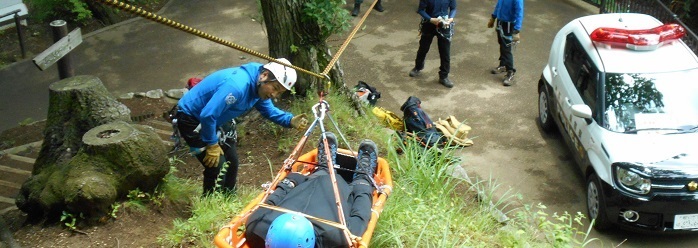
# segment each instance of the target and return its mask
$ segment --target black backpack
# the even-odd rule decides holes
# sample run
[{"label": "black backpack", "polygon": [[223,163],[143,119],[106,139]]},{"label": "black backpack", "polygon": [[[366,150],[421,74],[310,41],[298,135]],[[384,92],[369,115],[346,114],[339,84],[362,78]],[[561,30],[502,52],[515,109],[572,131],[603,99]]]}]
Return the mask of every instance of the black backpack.
[{"label": "black backpack", "polygon": [[421,145],[428,148],[434,146],[444,147],[445,141],[445,137],[438,131],[429,117],[422,109],[420,105],[421,101],[416,97],[410,96],[404,104],[400,108],[403,113],[403,118],[407,134],[401,134],[401,137],[412,137]]},{"label": "black backpack", "polygon": [[366,82],[362,81],[358,81],[358,84],[354,87],[355,93],[359,98],[360,99],[364,100],[372,106],[374,106],[379,98],[381,97],[381,94],[376,88],[369,85]]}]

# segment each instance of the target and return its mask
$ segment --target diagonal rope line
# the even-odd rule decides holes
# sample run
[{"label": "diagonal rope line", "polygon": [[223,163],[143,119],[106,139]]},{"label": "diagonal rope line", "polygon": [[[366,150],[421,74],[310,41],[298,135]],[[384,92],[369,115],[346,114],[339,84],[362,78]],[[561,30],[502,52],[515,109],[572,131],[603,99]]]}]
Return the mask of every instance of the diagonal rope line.
[{"label": "diagonal rope line", "polygon": [[[112,6],[139,16],[171,27],[197,36],[229,47],[251,55],[281,64],[295,69],[302,72],[316,77],[322,79],[327,79],[326,72],[324,75],[315,73],[299,67],[282,62],[269,56],[250,49],[236,44],[206,33],[194,28],[182,24],[150,12],[143,10],[140,8],[115,0],[92,0],[94,1],[102,3],[109,6]],[[337,60],[334,57],[333,60]]]},{"label": "diagonal rope line", "polygon": [[374,0],[374,1],[368,9],[364,14],[357,25],[354,28],[350,34],[340,47],[337,52],[332,58],[324,70],[321,74],[324,75],[328,75],[329,72],[334,65],[337,61],[352,39],[370,13],[373,9],[373,8],[378,1],[379,0]]}]

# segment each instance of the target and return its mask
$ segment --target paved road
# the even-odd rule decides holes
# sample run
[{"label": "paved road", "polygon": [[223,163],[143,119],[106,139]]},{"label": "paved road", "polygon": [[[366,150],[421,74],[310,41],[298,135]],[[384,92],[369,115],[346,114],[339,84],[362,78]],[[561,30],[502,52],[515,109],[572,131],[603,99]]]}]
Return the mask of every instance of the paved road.
[{"label": "paved road", "polygon": [[[378,104],[399,114],[399,106],[411,95],[419,97],[425,110],[434,120],[452,115],[472,126],[475,145],[461,151],[464,161],[463,166],[470,175],[485,180],[491,178],[500,186],[499,196],[508,188],[513,193],[522,195],[525,204],[544,203],[552,211],[584,212],[584,181],[558,135],[544,135],[537,125],[537,100],[536,83],[547,59],[551,40],[558,29],[574,18],[599,11],[579,0],[527,0],[522,40],[515,53],[518,72],[515,86],[503,88],[499,77],[489,74],[488,69],[497,64],[497,46],[493,30],[485,28],[494,1],[458,0],[459,11],[456,17],[456,32],[452,49],[452,81],[456,84],[452,90],[437,84],[438,54],[435,43],[428,55],[426,67],[421,77],[412,79],[406,75],[413,66],[418,43],[417,34],[418,16],[415,12],[417,1],[384,0],[385,12],[372,14],[341,58],[347,84],[354,85],[359,79],[377,87],[383,94]],[[194,76],[203,76],[216,69],[258,59],[234,50],[146,20],[136,19],[85,36],[83,44],[75,51],[77,74],[97,75],[115,95],[128,92],[181,87],[185,79]],[[204,1],[172,0],[162,12],[164,16],[263,53],[267,51],[267,40],[261,25],[254,19],[260,17],[254,0],[212,0]],[[13,126],[27,118],[38,120],[44,119],[48,98],[47,86],[58,79],[55,66],[42,73],[28,60],[0,70],[0,117],[0,131]],[[687,247],[698,242],[698,236],[668,237],[645,236],[622,232],[607,234],[592,233],[607,247],[618,244],[627,238],[624,247],[653,247],[662,246]]]}]

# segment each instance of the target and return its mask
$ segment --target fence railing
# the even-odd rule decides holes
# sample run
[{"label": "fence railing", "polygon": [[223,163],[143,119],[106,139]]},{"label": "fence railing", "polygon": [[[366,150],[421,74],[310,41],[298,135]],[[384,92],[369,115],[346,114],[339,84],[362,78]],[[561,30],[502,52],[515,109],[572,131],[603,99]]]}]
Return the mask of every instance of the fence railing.
[{"label": "fence railing", "polygon": [[680,19],[675,13],[660,0],[645,0],[641,1],[633,0],[581,0],[599,8],[599,13],[641,13],[653,16],[664,23],[677,23],[683,26],[687,31],[687,35],[682,40],[692,49],[694,53],[698,54],[698,36],[688,27]]}]

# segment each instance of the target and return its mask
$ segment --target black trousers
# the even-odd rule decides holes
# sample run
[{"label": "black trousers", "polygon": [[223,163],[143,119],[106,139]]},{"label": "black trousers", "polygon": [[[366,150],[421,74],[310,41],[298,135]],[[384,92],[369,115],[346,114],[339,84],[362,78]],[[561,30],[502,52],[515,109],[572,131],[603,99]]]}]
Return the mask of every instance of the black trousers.
[{"label": "black trousers", "polygon": [[500,53],[499,60],[499,66],[503,66],[506,67],[507,71],[511,71],[516,72],[516,69],[514,67],[514,60],[512,50],[513,43],[512,39],[514,23],[501,21],[497,21],[497,29],[496,31],[498,39]]},{"label": "black trousers", "polygon": [[424,69],[425,63],[425,59],[428,52],[432,43],[434,37],[437,36],[437,42],[440,58],[439,76],[441,80],[442,79],[447,78],[450,71],[450,47],[451,43],[449,39],[443,37],[437,33],[437,27],[433,24],[429,22],[422,23],[421,32],[421,37],[419,43],[419,48],[417,52],[414,69],[419,70]]},{"label": "black trousers", "polygon": [[[214,167],[208,167],[204,165],[203,160],[205,156],[205,151],[195,155],[204,168],[203,175],[203,193],[208,194],[214,191],[217,187],[224,190],[233,191],[235,188],[239,164],[236,148],[236,144],[233,139],[229,139],[220,144],[223,151],[224,155],[220,157],[218,166]],[[179,111],[176,116],[177,120],[177,124],[180,134],[191,148],[205,148],[207,144],[203,142],[199,134],[193,130],[201,123],[194,117]],[[229,162],[225,173],[221,174],[221,169],[226,162]]]}]

